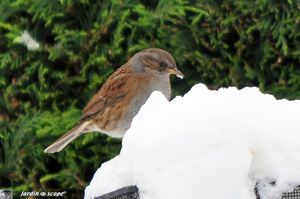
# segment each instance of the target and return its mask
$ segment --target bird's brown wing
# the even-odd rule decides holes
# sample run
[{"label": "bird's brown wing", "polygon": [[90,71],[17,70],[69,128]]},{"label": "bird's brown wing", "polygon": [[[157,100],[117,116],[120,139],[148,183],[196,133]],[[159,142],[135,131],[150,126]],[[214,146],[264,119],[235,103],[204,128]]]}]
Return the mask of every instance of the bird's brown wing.
[{"label": "bird's brown wing", "polygon": [[[116,71],[110,76],[106,82],[98,92],[94,95],[90,101],[86,106],[80,119],[80,121],[82,121],[100,112],[106,108],[114,104],[119,102],[125,98],[125,96],[132,92],[128,90],[131,89],[135,89],[132,85],[133,82],[138,79],[143,78],[144,75],[139,75],[131,71],[131,70],[128,64],[125,64]],[[138,76],[143,76],[141,77]]]},{"label": "bird's brown wing", "polygon": [[122,100],[125,96],[124,94],[116,97],[117,98],[110,99],[106,99],[101,97],[100,90],[99,93],[95,94],[91,100],[85,108],[82,115],[80,119],[80,121],[82,121],[86,119],[95,114],[96,114],[105,109],[105,108]]}]

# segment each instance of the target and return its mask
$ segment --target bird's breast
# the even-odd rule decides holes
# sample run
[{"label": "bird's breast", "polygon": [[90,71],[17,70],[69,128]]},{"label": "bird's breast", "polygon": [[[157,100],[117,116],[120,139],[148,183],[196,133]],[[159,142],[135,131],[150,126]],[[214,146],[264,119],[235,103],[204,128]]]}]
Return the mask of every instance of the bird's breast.
[{"label": "bird's breast", "polygon": [[163,93],[168,100],[170,99],[171,93],[170,83],[168,78],[163,79],[161,78],[151,78],[145,77],[144,81],[140,81],[137,78],[135,82],[131,82],[126,92],[126,96],[119,102],[110,107],[106,108],[102,113],[102,118],[105,118],[107,122],[98,122],[105,125],[100,128],[107,134],[114,137],[122,137],[126,131],[130,128],[132,121],[139,111],[142,105],[144,105],[149,97],[153,91],[159,91]]}]

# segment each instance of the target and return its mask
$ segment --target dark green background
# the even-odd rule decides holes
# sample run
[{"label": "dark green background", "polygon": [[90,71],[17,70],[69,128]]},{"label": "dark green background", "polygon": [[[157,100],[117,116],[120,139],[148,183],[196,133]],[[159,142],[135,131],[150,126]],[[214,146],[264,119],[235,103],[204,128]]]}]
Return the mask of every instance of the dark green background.
[{"label": "dark green background", "polygon": [[[173,95],[183,95],[196,83],[203,82],[211,89],[232,86],[240,88],[247,86],[258,86],[262,92],[274,94],[277,98],[300,99],[300,3],[295,0],[241,0],[231,1],[209,0],[157,0],[151,1],[139,0],[73,0],[1,0],[0,7],[0,188],[12,188],[16,197],[22,191],[67,191],[67,198],[82,198],[83,190],[100,164],[118,155],[121,145],[120,141],[97,133],[91,133],[80,137],[58,154],[44,154],[43,150],[57,138],[75,125],[81,114],[81,110],[114,70],[123,64],[135,53],[145,48],[154,47],[165,49],[175,57],[179,68],[187,77],[182,80],[172,77]],[[41,45],[38,50],[28,50],[26,46],[20,42],[20,37],[25,30]]]}]

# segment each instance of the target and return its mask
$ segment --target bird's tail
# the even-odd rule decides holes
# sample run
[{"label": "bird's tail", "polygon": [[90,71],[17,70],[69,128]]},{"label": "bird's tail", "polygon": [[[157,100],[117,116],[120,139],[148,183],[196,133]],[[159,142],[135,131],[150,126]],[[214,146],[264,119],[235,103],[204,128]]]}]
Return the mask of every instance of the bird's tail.
[{"label": "bird's tail", "polygon": [[88,124],[88,122],[84,122],[86,123],[79,124],[73,128],[61,137],[48,147],[44,150],[44,153],[53,153],[61,151],[64,147],[65,147],[73,140],[79,136],[83,133],[85,128]]}]

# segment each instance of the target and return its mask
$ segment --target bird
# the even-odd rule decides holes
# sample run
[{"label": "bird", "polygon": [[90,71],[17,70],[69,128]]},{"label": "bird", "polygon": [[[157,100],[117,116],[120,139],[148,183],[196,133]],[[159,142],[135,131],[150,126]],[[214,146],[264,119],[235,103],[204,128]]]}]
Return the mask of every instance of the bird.
[{"label": "bird", "polygon": [[130,128],[132,120],[142,106],[147,100],[153,91],[160,91],[169,101],[171,96],[170,74],[174,74],[180,78],[184,77],[183,73],[178,70],[174,59],[171,54],[164,50],[157,48],[148,48],[137,53],[133,56],[123,65],[112,74],[98,91],[91,99],[85,107],[77,125],[44,150],[45,153],[53,153],[61,151],[65,147],[73,140],[84,133],[93,132],[99,132],[115,138],[122,138],[127,130]]}]

